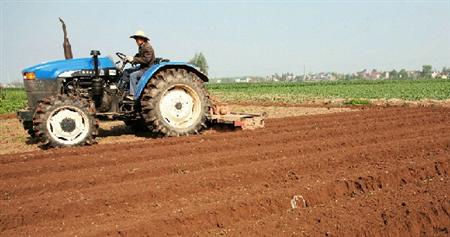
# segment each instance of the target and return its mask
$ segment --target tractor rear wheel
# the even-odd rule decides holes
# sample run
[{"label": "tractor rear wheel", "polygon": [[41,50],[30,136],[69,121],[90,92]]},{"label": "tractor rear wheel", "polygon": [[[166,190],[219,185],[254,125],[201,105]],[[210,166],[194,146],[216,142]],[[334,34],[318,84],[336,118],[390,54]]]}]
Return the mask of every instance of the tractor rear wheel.
[{"label": "tractor rear wheel", "polygon": [[151,131],[166,136],[181,136],[198,133],[202,128],[206,127],[205,121],[209,112],[210,104],[208,94],[205,89],[202,81],[196,74],[183,69],[167,69],[159,72],[149,81],[143,93],[141,100],[142,116]]},{"label": "tractor rear wheel", "polygon": [[33,120],[33,128],[35,135],[43,146],[48,147],[58,147],[77,146],[95,143],[95,137],[98,133],[98,122],[95,118],[95,107],[93,103],[85,99],[74,96],[59,95],[43,99],[40,102],[36,108]]}]

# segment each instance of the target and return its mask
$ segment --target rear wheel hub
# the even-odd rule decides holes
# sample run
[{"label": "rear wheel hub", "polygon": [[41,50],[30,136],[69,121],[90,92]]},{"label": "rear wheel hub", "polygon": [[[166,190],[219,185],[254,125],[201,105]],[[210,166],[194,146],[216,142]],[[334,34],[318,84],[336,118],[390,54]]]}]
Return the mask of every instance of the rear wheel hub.
[{"label": "rear wheel hub", "polygon": [[175,106],[175,107],[177,110],[181,110],[182,108],[182,103],[178,102],[180,103],[176,103]]},{"label": "rear wheel hub", "polygon": [[198,120],[201,115],[201,104],[200,99],[197,93],[191,88],[185,85],[176,85],[164,93],[160,101],[159,107],[160,107],[161,114],[166,122],[171,126],[175,128],[180,129],[187,128],[193,125]]}]

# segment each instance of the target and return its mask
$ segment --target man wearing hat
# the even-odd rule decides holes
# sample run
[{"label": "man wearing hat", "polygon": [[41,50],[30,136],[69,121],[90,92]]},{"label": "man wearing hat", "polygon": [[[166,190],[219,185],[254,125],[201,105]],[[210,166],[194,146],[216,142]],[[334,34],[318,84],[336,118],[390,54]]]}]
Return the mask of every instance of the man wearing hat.
[{"label": "man wearing hat", "polygon": [[133,35],[129,37],[135,39],[136,43],[138,46],[138,53],[134,56],[127,56],[126,61],[133,64],[138,64],[140,65],[129,69],[124,70],[124,78],[129,76],[130,80],[130,86],[129,95],[126,97],[129,99],[133,99],[137,84],[140,78],[149,67],[153,65],[155,58],[155,54],[153,49],[149,42],[149,38],[145,34],[143,31],[138,31]]}]

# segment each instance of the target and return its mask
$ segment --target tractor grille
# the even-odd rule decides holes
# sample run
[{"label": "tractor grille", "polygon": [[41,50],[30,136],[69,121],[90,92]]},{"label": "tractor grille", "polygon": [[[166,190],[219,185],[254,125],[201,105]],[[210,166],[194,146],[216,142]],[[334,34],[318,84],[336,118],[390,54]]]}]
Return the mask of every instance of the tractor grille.
[{"label": "tractor grille", "polygon": [[58,88],[61,88],[57,85],[61,85],[61,82],[58,80],[41,80],[37,79],[35,80],[24,80],[24,85],[28,100],[28,107],[31,108],[35,108],[35,107],[39,100],[50,96],[55,95],[58,93]]}]

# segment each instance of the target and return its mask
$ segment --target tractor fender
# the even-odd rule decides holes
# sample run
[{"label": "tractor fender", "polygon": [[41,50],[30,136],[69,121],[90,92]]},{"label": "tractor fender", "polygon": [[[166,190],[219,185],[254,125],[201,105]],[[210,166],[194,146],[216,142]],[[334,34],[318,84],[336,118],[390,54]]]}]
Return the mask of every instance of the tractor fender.
[{"label": "tractor fender", "polygon": [[142,93],[148,82],[156,73],[162,70],[168,69],[171,68],[181,68],[190,71],[194,73],[205,82],[208,82],[209,80],[207,76],[196,68],[194,65],[183,62],[161,62],[163,63],[156,64],[151,67],[143,74],[138,83],[137,88],[135,92],[134,98],[137,99],[141,98]]}]

